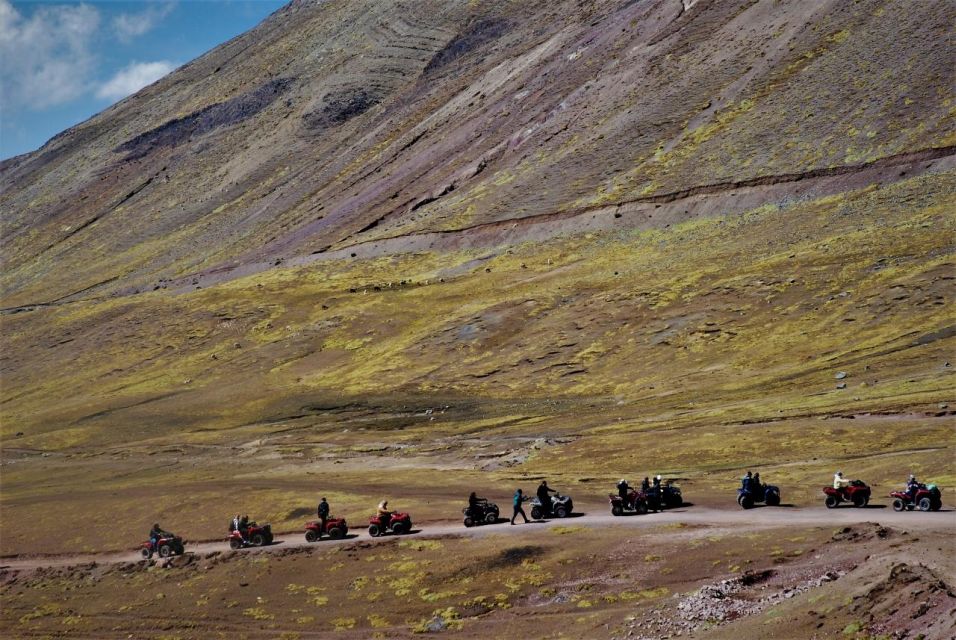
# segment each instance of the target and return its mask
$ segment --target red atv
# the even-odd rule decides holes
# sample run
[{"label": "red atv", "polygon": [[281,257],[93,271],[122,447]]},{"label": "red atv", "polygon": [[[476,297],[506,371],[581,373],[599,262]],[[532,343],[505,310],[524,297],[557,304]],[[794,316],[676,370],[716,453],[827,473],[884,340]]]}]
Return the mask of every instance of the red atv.
[{"label": "red atv", "polygon": [[163,532],[162,536],[158,539],[155,548],[150,540],[142,543],[141,553],[143,558],[147,559],[151,558],[154,552],[158,553],[162,558],[166,558],[172,555],[182,555],[184,552],[184,544],[182,538],[173,534],[167,532]]},{"label": "red atv", "polygon": [[893,505],[893,509],[898,512],[917,508],[921,511],[936,511],[940,510],[942,506],[941,493],[937,485],[933,484],[928,485],[920,484],[915,495],[915,499],[911,499],[910,493],[905,490],[894,491],[889,496],[894,498]]},{"label": "red atv", "polygon": [[827,486],[822,489],[825,495],[825,506],[828,508],[834,508],[838,506],[843,502],[851,502],[853,506],[861,508],[866,506],[870,500],[871,492],[870,487],[860,480],[852,480],[848,486],[838,489],[831,486]]},{"label": "red atv", "polygon": [[227,539],[232,549],[238,549],[250,546],[265,546],[273,543],[273,536],[270,523],[259,526],[256,522],[250,522],[247,527],[245,540],[239,530],[234,530],[230,527],[230,533]]},{"label": "red atv", "polygon": [[340,539],[345,537],[349,531],[345,518],[338,518],[330,517],[326,520],[324,532],[321,520],[309,521],[306,525],[305,538],[307,542],[315,542],[321,539],[322,535],[326,535],[333,539]]},{"label": "red atv", "polygon": [[621,498],[619,494],[608,494],[612,515],[616,516],[620,516],[626,513],[646,514],[648,511],[648,505],[647,496],[642,492],[640,492],[635,489],[631,489],[628,494],[626,502]]},{"label": "red atv", "polygon": [[410,533],[412,526],[412,522],[408,513],[391,512],[389,515],[387,524],[382,522],[382,518],[378,515],[370,517],[368,531],[370,536],[375,537],[391,533],[398,535]]}]

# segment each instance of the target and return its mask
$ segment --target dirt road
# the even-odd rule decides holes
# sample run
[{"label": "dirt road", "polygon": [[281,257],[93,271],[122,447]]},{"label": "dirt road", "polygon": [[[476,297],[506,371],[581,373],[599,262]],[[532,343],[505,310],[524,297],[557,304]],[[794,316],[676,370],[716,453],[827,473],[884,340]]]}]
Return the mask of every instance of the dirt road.
[{"label": "dirt road", "polygon": [[[650,528],[670,524],[731,528],[737,527],[748,530],[806,526],[831,526],[836,527],[869,522],[906,529],[956,533],[956,511],[945,509],[939,512],[895,512],[887,506],[876,505],[865,508],[842,507],[830,510],[819,507],[759,507],[749,510],[687,506],[659,513],[616,517],[606,512],[576,513],[566,519],[554,519],[510,526],[506,519],[495,525],[466,528],[459,521],[415,527],[411,535],[432,537],[449,535],[475,537],[491,534],[519,535],[533,526],[536,530],[561,526]],[[4,557],[0,562],[0,569],[23,571],[49,567],[63,567],[88,564],[112,564],[138,561],[142,557],[137,550],[113,553]],[[241,553],[268,553],[285,549],[309,546],[302,532],[287,532],[276,536],[275,541],[267,547],[245,549]],[[374,542],[384,542],[395,537],[368,538],[363,522],[353,522],[349,537],[337,541],[324,538],[312,546],[350,543],[360,538]],[[225,538],[221,541],[187,542],[187,553],[198,554],[231,551]]]}]

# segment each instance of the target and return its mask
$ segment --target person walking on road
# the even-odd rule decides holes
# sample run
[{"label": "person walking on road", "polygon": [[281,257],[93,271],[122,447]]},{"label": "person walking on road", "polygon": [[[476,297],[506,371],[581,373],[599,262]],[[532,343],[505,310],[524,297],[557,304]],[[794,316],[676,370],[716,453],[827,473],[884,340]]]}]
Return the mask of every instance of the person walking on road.
[{"label": "person walking on road", "polygon": [[518,488],[513,497],[513,515],[511,519],[511,525],[514,525],[517,517],[520,514],[524,520],[524,524],[529,522],[521,504],[528,499],[523,494],[522,489]]}]

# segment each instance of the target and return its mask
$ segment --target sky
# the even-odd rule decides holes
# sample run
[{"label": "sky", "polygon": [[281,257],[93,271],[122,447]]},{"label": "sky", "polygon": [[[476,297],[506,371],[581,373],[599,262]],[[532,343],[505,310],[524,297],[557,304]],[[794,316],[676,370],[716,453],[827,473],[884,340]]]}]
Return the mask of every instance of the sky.
[{"label": "sky", "polygon": [[85,120],[205,52],[258,24],[288,0],[89,1],[85,2],[0,0],[0,160],[39,148],[54,135]]}]

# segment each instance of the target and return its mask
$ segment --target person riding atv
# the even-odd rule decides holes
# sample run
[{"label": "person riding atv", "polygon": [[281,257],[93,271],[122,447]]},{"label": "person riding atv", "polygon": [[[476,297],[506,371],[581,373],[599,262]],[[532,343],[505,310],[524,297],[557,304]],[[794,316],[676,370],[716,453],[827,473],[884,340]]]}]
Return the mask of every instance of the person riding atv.
[{"label": "person riding atv", "polygon": [[558,492],[548,487],[546,480],[542,480],[536,491],[536,495],[540,504],[542,515],[542,517],[546,517],[550,515],[552,502],[549,494],[553,493],[557,494]]},{"label": "person riding atv", "polygon": [[633,500],[629,498],[629,496],[631,489],[626,480],[622,478],[617,484],[616,487],[624,509],[633,509]]}]

